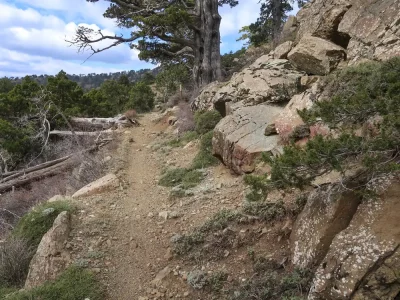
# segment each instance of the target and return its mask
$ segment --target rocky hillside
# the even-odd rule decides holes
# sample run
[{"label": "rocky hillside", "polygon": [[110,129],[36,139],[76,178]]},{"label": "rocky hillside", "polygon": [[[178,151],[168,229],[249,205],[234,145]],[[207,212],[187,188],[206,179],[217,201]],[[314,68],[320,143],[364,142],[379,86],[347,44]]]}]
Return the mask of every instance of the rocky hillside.
[{"label": "rocky hillside", "polygon": [[[269,53],[261,57],[249,67],[237,72],[228,83],[213,83],[206,87],[192,105],[195,110],[217,110],[225,117],[215,128],[213,140],[213,152],[228,167],[237,174],[259,173],[263,166],[260,162],[260,153],[268,153],[274,156],[284,153],[284,147],[292,142],[301,147],[317,136],[337,137],[342,132],[321,121],[310,125],[298,111],[317,111],[320,103],[329,103],[331,96],[339,97],[341,92],[357,94],[357,85],[368,85],[367,76],[364,83],[356,83],[355,77],[363,78],[375,61],[383,62],[400,56],[400,2],[395,0],[340,0],[313,0],[300,10],[297,16],[289,18],[282,33],[282,43]],[[338,171],[317,177],[310,186],[306,205],[294,224],[290,239],[291,262],[294,267],[306,268],[315,271],[308,299],[398,299],[400,295],[400,238],[398,213],[400,203],[398,175],[382,176],[379,181],[379,197],[360,196],[355,189],[341,188],[347,177]],[[363,130],[365,124],[379,132],[376,113],[364,122],[353,122],[353,126],[360,126],[354,133],[366,141],[371,139],[371,135],[366,136]],[[391,60],[387,72],[397,68]],[[358,164],[353,162],[352,172],[357,173]],[[391,100],[397,108],[400,104],[396,97]],[[345,120],[336,123],[345,130]],[[348,79],[353,88],[348,86],[341,76]],[[391,140],[399,144],[398,135]],[[271,174],[267,172],[264,178],[271,178]],[[348,111],[338,112],[345,116]],[[392,154],[395,162],[396,150]],[[360,105],[359,110],[367,108]]]},{"label": "rocky hillside", "polygon": [[18,221],[9,238],[1,242],[0,285],[0,299],[137,300],[161,299],[248,300],[312,300],[400,300],[400,169],[400,2],[396,0],[312,0],[284,25],[280,45],[234,75],[228,82],[214,82],[204,88],[192,104],[194,117],[187,102],[163,112],[154,112],[139,116],[140,127],[118,128],[114,133],[120,142],[118,147],[105,149],[98,158],[110,173],[70,195],[55,196],[32,210]]}]

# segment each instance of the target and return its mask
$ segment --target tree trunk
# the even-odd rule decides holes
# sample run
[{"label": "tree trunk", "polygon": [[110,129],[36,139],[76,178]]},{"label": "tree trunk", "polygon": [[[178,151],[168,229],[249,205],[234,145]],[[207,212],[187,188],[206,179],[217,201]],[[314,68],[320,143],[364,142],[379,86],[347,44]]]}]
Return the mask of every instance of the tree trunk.
[{"label": "tree trunk", "polygon": [[196,45],[195,54],[195,61],[193,71],[194,79],[197,87],[201,87],[214,81],[221,79],[221,67],[220,44],[220,31],[221,17],[218,11],[218,0],[196,0],[196,14],[198,15],[200,28],[195,33],[195,41]]}]

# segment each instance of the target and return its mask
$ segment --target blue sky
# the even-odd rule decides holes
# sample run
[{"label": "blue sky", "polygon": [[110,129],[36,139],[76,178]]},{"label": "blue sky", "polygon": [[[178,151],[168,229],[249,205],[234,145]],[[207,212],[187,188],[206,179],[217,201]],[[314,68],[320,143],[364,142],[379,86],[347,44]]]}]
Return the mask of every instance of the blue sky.
[{"label": "blue sky", "polygon": [[[102,15],[108,5],[106,1],[91,3],[84,0],[0,0],[0,76],[21,76],[33,74],[57,74],[61,69],[71,74],[79,74],[111,72],[152,67],[154,66],[139,60],[137,51],[131,50],[126,44],[115,47],[105,52],[92,56],[88,61],[84,62],[90,53],[78,53],[76,48],[68,46],[65,39],[73,35],[78,25],[85,24],[93,28],[103,30],[109,33],[114,33],[119,31],[112,20],[104,18]],[[239,6],[232,9],[228,7],[223,7],[220,12],[222,17],[221,31],[222,41],[222,52],[239,49],[242,45],[235,40],[239,37],[238,32],[240,28],[253,22],[258,18],[260,4],[258,0],[241,0]]]}]

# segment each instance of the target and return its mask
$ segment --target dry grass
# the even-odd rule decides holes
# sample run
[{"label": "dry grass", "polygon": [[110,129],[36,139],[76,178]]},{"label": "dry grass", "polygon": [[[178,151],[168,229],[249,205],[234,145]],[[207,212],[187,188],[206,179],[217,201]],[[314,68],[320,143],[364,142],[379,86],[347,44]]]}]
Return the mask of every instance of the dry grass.
[{"label": "dry grass", "polygon": [[186,102],[182,102],[180,103],[179,104],[179,109],[177,126],[179,134],[180,135],[184,133],[189,131],[193,131],[195,128],[195,124],[194,115],[191,109],[189,104]]},{"label": "dry grass", "polygon": [[29,209],[37,204],[47,200],[51,197],[58,194],[66,194],[66,175],[59,175],[52,177],[44,178],[44,179],[24,188],[18,189],[13,193],[11,192],[0,195],[0,238],[5,235],[8,231],[13,229],[14,226],[21,216],[23,216]]},{"label": "dry grass", "polygon": [[177,105],[182,102],[189,102],[191,95],[189,91],[185,89],[183,89],[182,92],[178,91],[168,99],[168,101],[166,105],[167,107],[171,108]]},{"label": "dry grass", "polygon": [[34,251],[25,240],[17,238],[9,238],[0,245],[0,287],[19,287],[23,285],[26,278],[29,267],[30,262],[34,254]]},{"label": "dry grass", "polygon": [[[101,157],[101,153],[96,153],[90,154],[88,153],[80,157],[81,164],[71,172],[67,172],[61,175],[45,178],[22,188],[16,189],[14,193],[10,192],[0,195],[0,238],[6,236],[9,231],[12,230],[17,221],[32,207],[39,203],[46,201],[55,195],[62,195],[71,194],[87,184],[105,175],[106,171],[106,166]],[[42,158],[36,160],[32,165],[66,156],[70,154],[75,153],[94,145],[94,137],[80,137],[80,147],[77,146],[73,139],[69,137],[50,143],[47,147]],[[106,146],[109,150],[113,147],[112,143]]]}]

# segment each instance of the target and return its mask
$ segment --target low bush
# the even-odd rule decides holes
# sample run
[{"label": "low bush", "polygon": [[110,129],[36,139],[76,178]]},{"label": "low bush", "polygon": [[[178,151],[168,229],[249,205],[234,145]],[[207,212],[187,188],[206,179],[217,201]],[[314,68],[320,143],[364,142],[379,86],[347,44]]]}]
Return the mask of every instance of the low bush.
[{"label": "low bush", "polygon": [[310,287],[312,279],[312,272],[308,270],[296,269],[290,273],[280,273],[271,269],[268,269],[263,272],[255,273],[254,276],[240,286],[239,289],[234,291],[230,299],[233,300],[262,299],[276,299],[282,300],[297,299],[299,300],[306,299],[306,295]]},{"label": "low bush", "polygon": [[233,222],[238,222],[243,215],[239,212],[230,210],[222,210],[216,214],[208,220],[201,226],[192,231],[190,234],[181,236],[178,240],[174,241],[173,247],[174,251],[177,255],[186,255],[196,246],[204,243],[206,237],[209,233],[214,232],[218,230],[222,230],[226,228]]},{"label": "low bush", "polygon": [[177,138],[175,138],[167,142],[166,145],[173,147],[181,147],[190,142],[197,139],[200,136],[194,131],[186,131],[181,137]]},{"label": "low bush", "polygon": [[287,214],[287,210],[283,202],[275,202],[277,203],[269,202],[251,202],[245,204],[243,210],[247,214],[258,217],[262,220],[266,222],[270,222],[275,220],[284,218]]},{"label": "low bush", "polygon": [[[271,190],[278,188],[283,189],[297,188],[302,189],[310,185],[315,178],[333,171],[341,172],[342,177],[341,181],[344,188],[353,190],[359,194],[373,196],[379,188],[377,183],[382,177],[388,177],[398,174],[400,169],[400,59],[398,57],[382,63],[367,63],[341,70],[328,77],[329,82],[325,88],[324,92],[327,98],[317,102],[313,107],[298,112],[307,125],[319,125],[321,121],[330,127],[332,134],[326,136],[318,135],[312,139],[303,147],[293,144],[285,147],[282,155],[277,157],[263,155],[263,160],[271,166],[271,173],[260,176],[246,176],[246,183],[251,187],[251,191],[248,195],[248,200],[263,200]],[[351,171],[358,169],[357,175]]]},{"label": "low bush", "polygon": [[28,291],[23,291],[12,294],[6,297],[9,300],[81,300],[85,299],[96,300],[101,300],[105,299],[105,294],[104,289],[96,279],[92,273],[84,269],[76,267],[69,267],[56,281],[47,282],[41,286]]},{"label": "low bush", "polygon": [[35,248],[38,246],[43,236],[52,226],[54,221],[59,214],[64,211],[73,211],[73,206],[69,203],[65,201],[58,201],[54,202],[41,204],[35,207],[29,212],[22,217],[17,224],[13,232],[13,236],[20,238],[25,239],[29,245]]},{"label": "low bush", "polygon": [[186,132],[191,131],[195,131],[195,124],[194,115],[188,102],[180,102],[179,105],[179,109],[178,116],[179,122],[177,122],[177,128],[180,135],[185,133]]},{"label": "low bush", "polygon": [[197,170],[189,170],[185,175],[182,180],[182,186],[185,190],[186,189],[192,188],[198,185],[204,178],[204,174],[201,172]]},{"label": "low bush", "polygon": [[159,181],[159,185],[167,187],[173,187],[178,185],[182,183],[183,179],[188,172],[189,172],[188,169],[181,168],[177,168],[175,169],[171,169],[166,171],[160,179]]},{"label": "low bush", "polygon": [[5,240],[0,246],[0,287],[7,288],[3,293],[7,292],[11,288],[17,287],[21,287],[24,283],[29,269],[29,265],[32,258],[35,252],[32,246],[29,245],[27,241],[19,238],[12,237]]},{"label": "low bush", "polygon": [[200,111],[196,112],[194,118],[196,126],[196,131],[200,134],[205,134],[210,131],[213,130],[218,123],[222,118],[222,117],[218,111],[214,110],[210,111]]},{"label": "low bush", "polygon": [[187,189],[192,188],[198,185],[202,181],[204,177],[203,173],[197,170],[188,169],[182,168],[178,168],[176,169],[172,169],[165,172],[159,181],[159,185],[169,187],[173,187],[181,185],[183,189]]},{"label": "low bush", "polygon": [[192,163],[191,167],[194,169],[200,169],[215,165],[219,163],[218,159],[212,155],[212,145],[213,131],[209,131],[201,137],[200,145],[200,149],[198,153],[195,157]]}]

